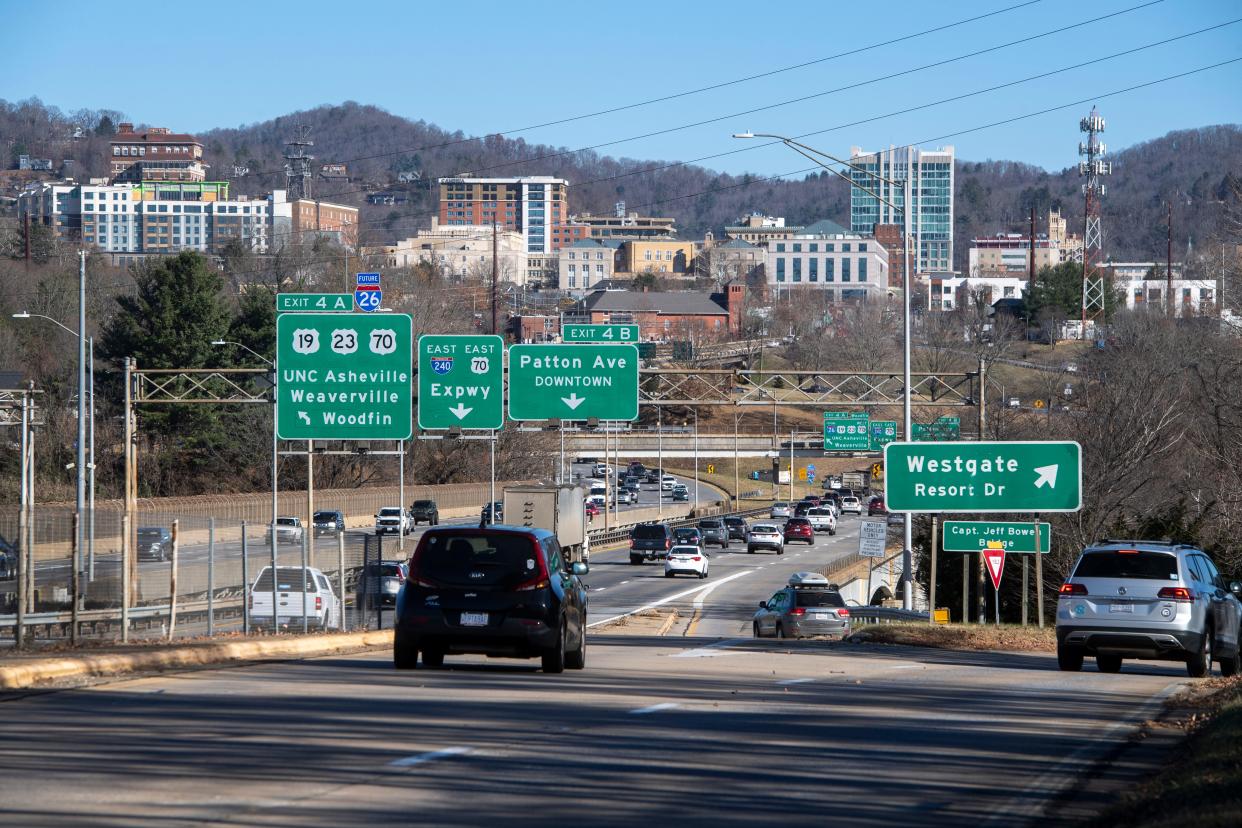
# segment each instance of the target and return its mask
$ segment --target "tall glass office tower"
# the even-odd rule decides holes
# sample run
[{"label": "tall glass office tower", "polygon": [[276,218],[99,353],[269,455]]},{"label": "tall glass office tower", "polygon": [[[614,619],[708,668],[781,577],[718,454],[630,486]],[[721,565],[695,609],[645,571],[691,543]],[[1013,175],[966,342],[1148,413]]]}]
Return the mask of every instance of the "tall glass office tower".
[{"label": "tall glass office tower", "polygon": [[[851,149],[851,163],[860,169],[851,170],[851,230],[856,233],[873,233],[876,224],[904,225],[904,180],[909,177],[912,183],[912,231],[917,252],[914,270],[916,274],[951,271],[953,260],[954,147],[948,146],[937,150],[922,150],[903,147],[867,153],[857,146]],[[897,183],[891,184],[877,179],[866,172],[878,174]],[[894,209],[875,197],[877,195],[898,207]]]}]

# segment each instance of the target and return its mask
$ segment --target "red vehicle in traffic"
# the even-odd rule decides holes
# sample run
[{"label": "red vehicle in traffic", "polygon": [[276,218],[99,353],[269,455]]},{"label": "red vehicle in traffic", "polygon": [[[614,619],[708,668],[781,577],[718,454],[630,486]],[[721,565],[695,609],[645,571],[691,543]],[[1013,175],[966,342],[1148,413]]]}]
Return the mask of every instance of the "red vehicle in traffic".
[{"label": "red vehicle in traffic", "polygon": [[814,545],[815,539],[814,529],[810,521],[804,517],[792,517],[786,522],[784,530],[784,539],[787,544],[793,541],[802,541],[810,545]]},{"label": "red vehicle in traffic", "polygon": [[873,497],[869,500],[868,507],[868,515],[871,516],[887,514],[884,498],[878,495]]}]

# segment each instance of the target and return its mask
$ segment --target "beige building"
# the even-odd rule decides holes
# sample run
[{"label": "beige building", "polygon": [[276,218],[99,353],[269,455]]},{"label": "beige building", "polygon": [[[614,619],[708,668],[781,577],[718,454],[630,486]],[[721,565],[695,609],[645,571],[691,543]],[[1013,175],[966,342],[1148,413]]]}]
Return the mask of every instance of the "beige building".
[{"label": "beige building", "polygon": [[622,276],[632,276],[647,273],[668,277],[686,277],[692,275],[696,251],[693,241],[642,239],[627,239],[620,246],[615,273]]},{"label": "beige building", "polygon": [[557,285],[560,291],[580,294],[591,290],[602,281],[612,280],[614,274],[615,258],[621,243],[617,240],[583,239],[561,250],[559,256]]},{"label": "beige building", "polygon": [[768,240],[787,240],[803,228],[798,227],[786,226],[784,217],[770,217],[755,212],[741,219],[738,225],[725,227],[725,236],[729,239],[738,239],[757,245],[764,246]]},{"label": "beige building", "polygon": [[[492,226],[443,225],[433,216],[432,226],[392,245],[364,249],[364,254],[381,254],[389,267],[409,267],[421,262],[437,265],[448,275],[460,280],[490,279],[492,270],[493,230]],[[528,254],[522,233],[512,230],[499,230],[495,242],[499,262],[498,273],[500,281],[526,285],[529,280]]]}]

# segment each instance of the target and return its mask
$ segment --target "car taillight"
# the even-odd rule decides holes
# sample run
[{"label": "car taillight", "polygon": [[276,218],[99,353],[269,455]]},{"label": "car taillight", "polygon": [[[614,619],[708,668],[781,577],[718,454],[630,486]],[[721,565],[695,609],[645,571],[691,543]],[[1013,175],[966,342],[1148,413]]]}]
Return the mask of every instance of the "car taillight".
[{"label": "car taillight", "polygon": [[248,598],[248,608],[253,610],[254,606],[254,597],[252,593]]},{"label": "car taillight", "polygon": [[697,562],[702,560],[701,556],[693,556],[692,560]]},{"label": "car taillight", "polygon": [[519,584],[512,589],[515,591],[528,591],[549,587],[549,580],[541,575],[541,576],[535,579]]},{"label": "car taillight", "polygon": [[412,583],[417,586],[432,588],[437,588],[439,584],[424,578],[411,576]]},{"label": "car taillight", "polygon": [[790,615],[801,616],[805,614],[805,608],[801,607],[790,609],[789,613]]},{"label": "car taillight", "polygon": [[850,615],[850,611],[845,608],[838,608],[837,611],[837,615],[842,618],[848,618]]},{"label": "car taillight", "polygon": [[1190,589],[1183,587],[1166,587],[1159,590],[1157,598],[1169,599],[1179,601],[1193,601],[1195,598],[1195,593]]},{"label": "car taillight", "polygon": [[629,544],[629,548],[633,549],[634,547],[635,549],[635,540],[631,537]]},{"label": "car taillight", "polygon": [[322,597],[316,595],[315,602],[315,610],[318,611],[322,609]]},{"label": "car taillight", "polygon": [[1084,595],[1088,594],[1088,590],[1084,585],[1076,583],[1071,583],[1067,582],[1060,587],[1059,594],[1063,596]]},{"label": "car taillight", "polygon": [[671,549],[672,543],[671,544],[671,539],[666,539],[666,550]]}]

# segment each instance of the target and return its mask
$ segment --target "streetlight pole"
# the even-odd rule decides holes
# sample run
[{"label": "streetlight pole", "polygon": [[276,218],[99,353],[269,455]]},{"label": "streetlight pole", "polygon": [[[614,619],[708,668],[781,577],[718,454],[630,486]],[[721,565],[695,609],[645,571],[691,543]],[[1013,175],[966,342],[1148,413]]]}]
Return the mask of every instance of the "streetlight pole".
[{"label": "streetlight pole", "polygon": [[[894,210],[899,209],[903,212],[903,380],[903,406],[904,440],[910,442],[912,437],[911,366],[911,202],[911,177],[908,170],[903,183],[903,204],[900,208],[889,200],[855,182],[852,178],[829,166],[815,156],[821,156],[893,187],[898,183],[878,173],[863,168],[787,137],[774,134],[745,132],[734,134],[733,138],[770,138],[776,140],[830,172],[862,190]],[[906,511],[904,518],[902,569],[903,609],[913,609],[912,514]]]},{"label": "streetlight pole", "polygon": [[[76,488],[75,510],[78,517],[78,528],[75,534],[76,559],[73,564],[80,572],[84,558],[90,561],[90,577],[93,577],[94,506],[95,498],[94,475],[94,409],[95,405],[93,354],[93,337],[85,337],[85,258],[83,253],[80,257],[79,283],[79,328],[77,332],[53,317],[24,311],[12,314],[15,319],[43,319],[52,323],[79,339],[77,438],[77,447],[75,464]],[[88,520],[81,519],[85,507],[90,509]],[[89,417],[89,460],[87,452],[87,423]],[[87,476],[89,472],[89,506],[87,506]],[[85,401],[89,392],[89,409]]]}]

